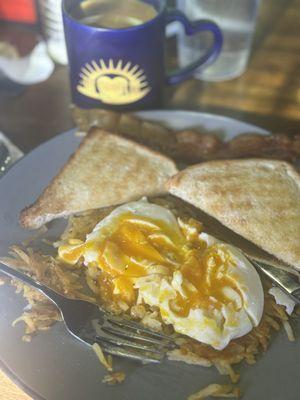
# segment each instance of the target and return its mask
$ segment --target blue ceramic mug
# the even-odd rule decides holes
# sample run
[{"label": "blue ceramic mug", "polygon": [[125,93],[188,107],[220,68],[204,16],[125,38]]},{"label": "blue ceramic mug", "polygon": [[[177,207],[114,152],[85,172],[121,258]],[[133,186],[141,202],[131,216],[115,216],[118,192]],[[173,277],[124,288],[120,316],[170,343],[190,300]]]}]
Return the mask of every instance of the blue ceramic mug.
[{"label": "blue ceramic mug", "polygon": [[[177,84],[190,77],[196,68],[209,66],[218,56],[222,47],[222,33],[216,24],[207,20],[189,21],[184,14],[177,10],[166,10],[166,0],[143,0],[155,8],[156,14],[154,18],[142,24],[122,29],[102,28],[85,25],[71,16],[73,11],[82,0],[63,0],[63,16],[70,71],[71,86],[73,102],[81,108],[94,108],[98,107],[119,110],[132,110],[157,107],[161,105],[164,84]],[[208,31],[213,34],[213,44],[201,58],[187,67],[174,71],[166,71],[165,64],[165,32],[167,24],[176,21],[181,22],[187,35],[192,35],[199,32]]]}]

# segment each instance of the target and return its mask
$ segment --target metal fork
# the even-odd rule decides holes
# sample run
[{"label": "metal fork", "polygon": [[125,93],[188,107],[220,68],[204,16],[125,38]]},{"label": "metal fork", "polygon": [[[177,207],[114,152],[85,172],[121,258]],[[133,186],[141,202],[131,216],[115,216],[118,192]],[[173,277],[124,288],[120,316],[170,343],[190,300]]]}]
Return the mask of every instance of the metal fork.
[{"label": "metal fork", "polygon": [[68,331],[76,338],[89,345],[99,343],[103,351],[110,354],[135,360],[139,360],[146,363],[158,363],[163,359],[168,351],[176,347],[175,341],[172,337],[156,332],[146,328],[140,324],[126,319],[115,316],[103,310],[97,305],[81,300],[67,298],[46,286],[17,270],[5,265],[0,264],[0,271],[12,278],[17,279],[25,283],[38,290],[57,306],[61,313],[62,318]]}]

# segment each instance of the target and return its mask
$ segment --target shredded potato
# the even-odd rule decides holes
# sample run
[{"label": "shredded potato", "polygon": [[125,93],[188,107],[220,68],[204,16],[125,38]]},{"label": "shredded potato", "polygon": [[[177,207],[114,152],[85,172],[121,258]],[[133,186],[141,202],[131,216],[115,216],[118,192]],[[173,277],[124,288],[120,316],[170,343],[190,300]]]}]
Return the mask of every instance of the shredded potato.
[{"label": "shredded potato", "polygon": [[105,376],[102,381],[102,382],[107,384],[110,385],[114,385],[122,383],[125,379],[125,373],[122,371],[118,371],[120,372],[114,372]]},{"label": "shredded potato", "polygon": [[[63,294],[76,298],[80,298],[94,303],[97,299],[82,292],[83,286],[80,281],[81,271],[68,269],[51,256],[43,256],[29,248],[25,249],[19,246],[12,246],[10,250],[11,257],[0,258],[0,261],[6,265],[20,270],[25,273],[57,290]],[[12,280],[12,284],[16,287],[16,293],[22,293],[28,302],[28,306],[21,317],[17,318],[13,323],[14,326],[21,321],[25,323],[25,334],[22,339],[29,342],[32,336],[39,331],[48,329],[56,322],[61,320],[60,312],[49,300],[38,291],[23,283],[17,280]]]},{"label": "shredded potato", "polygon": [[114,371],[113,370],[112,358],[109,354],[106,359],[103,352],[99,344],[98,343],[94,343],[92,347],[98,358],[101,364],[110,372]]},{"label": "shredded potato", "polygon": [[228,375],[233,383],[237,383],[239,381],[240,377],[240,375],[236,373],[235,372],[230,364],[227,363],[221,360],[218,362],[216,362],[215,366],[221,375]]},{"label": "shredded potato", "polygon": [[7,281],[7,278],[3,277],[0,277],[0,286],[4,285]]},{"label": "shredded potato", "polygon": [[[171,326],[164,325],[156,309],[143,304],[135,305],[125,310],[123,304],[106,302],[99,283],[104,278],[104,274],[97,268],[87,268],[79,263],[74,266],[67,265],[57,259],[50,256],[42,255],[28,247],[25,249],[19,246],[11,246],[10,257],[0,259],[5,264],[22,271],[54,288],[67,296],[86,300],[103,305],[111,312],[124,314],[157,330],[161,330],[167,334],[175,334]],[[255,363],[258,355],[267,350],[272,337],[272,333],[279,330],[283,326],[290,341],[296,340],[284,307],[276,304],[275,300],[268,292],[270,284],[263,278],[265,297],[264,311],[260,324],[246,335],[231,341],[226,348],[221,351],[216,350],[210,346],[180,335],[174,335],[179,348],[168,353],[169,360],[178,360],[207,367],[215,366],[220,374],[229,376],[232,382],[235,383],[239,380],[239,376],[232,367],[244,360],[251,365]],[[18,293],[22,293],[27,300],[29,305],[21,316],[14,321],[14,325],[21,321],[25,323],[25,331],[24,340],[29,341],[35,333],[50,328],[56,321],[60,320],[60,313],[52,303],[37,291],[17,281],[12,281]],[[98,221],[110,213],[112,208],[97,210],[70,217],[67,228],[61,238],[63,244],[70,239],[84,240],[86,235],[92,230]],[[231,389],[226,392],[228,385],[220,385],[211,385],[194,395],[189,397],[189,400],[199,400],[210,395],[217,397],[223,393],[223,397],[237,397],[237,389]],[[154,202],[172,210],[176,216],[180,216],[183,225],[191,216],[184,207],[180,215],[175,205],[164,198],[159,198]],[[112,373],[112,361],[109,355],[106,359],[99,345],[94,345],[94,350],[105,367]],[[122,375],[116,373],[105,378],[106,383],[122,381]],[[187,231],[186,234],[193,235],[194,231]],[[300,307],[295,310],[300,313]]]},{"label": "shredded potato", "polygon": [[111,356],[109,354],[106,358],[99,344],[98,343],[94,343],[92,347],[100,362],[110,373],[109,374],[104,376],[102,382],[107,384],[110,385],[114,385],[122,383],[125,379],[125,373],[121,371],[117,372],[113,372],[113,361]]},{"label": "shredded potato", "polygon": [[291,326],[289,322],[290,321],[283,321],[283,325],[286,332],[289,340],[291,341],[295,341],[295,336]]},{"label": "shredded potato", "polygon": [[206,387],[195,393],[189,396],[187,400],[202,400],[207,398],[211,396],[212,397],[233,398],[238,398],[240,395],[240,390],[239,388],[235,388],[231,385],[211,384]]}]

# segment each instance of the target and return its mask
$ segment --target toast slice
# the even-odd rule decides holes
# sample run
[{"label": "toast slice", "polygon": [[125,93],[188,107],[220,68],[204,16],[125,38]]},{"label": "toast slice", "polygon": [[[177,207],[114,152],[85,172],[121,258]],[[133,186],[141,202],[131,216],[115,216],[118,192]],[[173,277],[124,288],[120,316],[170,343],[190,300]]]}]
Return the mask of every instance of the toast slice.
[{"label": "toast slice", "polygon": [[178,171],[174,162],[170,159],[143,146],[134,142],[117,136],[94,127],[84,139],[79,147],[59,173],[46,188],[35,203],[21,212],[20,221],[22,226],[29,229],[38,228],[44,224],[58,217],[62,217],[92,209],[115,205],[136,199],[142,196],[150,196],[164,193],[166,180]]},{"label": "toast slice", "polygon": [[245,160],[212,161],[187,168],[170,179],[167,184],[169,192],[195,206],[216,219],[224,225],[261,248],[299,270],[300,270],[300,175],[292,166],[285,162],[259,159],[249,159]]}]

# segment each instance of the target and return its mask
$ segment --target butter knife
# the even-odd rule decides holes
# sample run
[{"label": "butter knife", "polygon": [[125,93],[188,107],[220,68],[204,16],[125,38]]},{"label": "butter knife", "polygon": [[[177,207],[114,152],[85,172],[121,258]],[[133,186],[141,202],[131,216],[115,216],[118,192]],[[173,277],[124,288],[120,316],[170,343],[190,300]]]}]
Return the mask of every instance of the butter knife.
[{"label": "butter knife", "polygon": [[273,266],[262,262],[258,262],[252,259],[251,258],[251,262],[257,269],[261,271],[267,276],[279,287],[285,292],[298,304],[300,304],[300,284],[296,277],[283,270],[278,267]]}]

